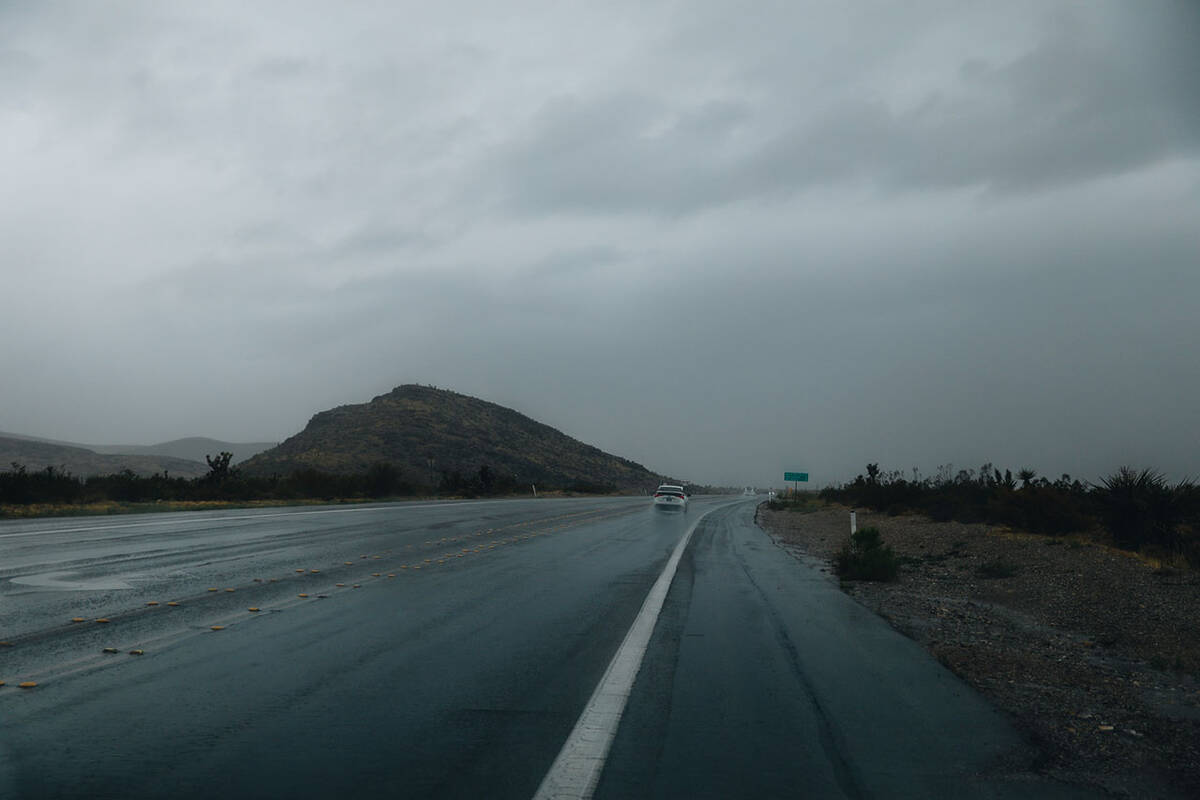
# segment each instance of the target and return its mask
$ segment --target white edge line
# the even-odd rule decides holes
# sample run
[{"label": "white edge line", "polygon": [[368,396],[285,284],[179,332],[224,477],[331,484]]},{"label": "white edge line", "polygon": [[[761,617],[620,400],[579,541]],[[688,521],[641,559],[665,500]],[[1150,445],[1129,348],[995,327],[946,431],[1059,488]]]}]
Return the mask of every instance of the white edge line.
[{"label": "white edge line", "polygon": [[559,753],[534,795],[534,800],[588,800],[594,793],[650,639],[681,558],[697,526],[713,509],[697,518],[677,544],[665,567],[648,594],[638,614]]}]

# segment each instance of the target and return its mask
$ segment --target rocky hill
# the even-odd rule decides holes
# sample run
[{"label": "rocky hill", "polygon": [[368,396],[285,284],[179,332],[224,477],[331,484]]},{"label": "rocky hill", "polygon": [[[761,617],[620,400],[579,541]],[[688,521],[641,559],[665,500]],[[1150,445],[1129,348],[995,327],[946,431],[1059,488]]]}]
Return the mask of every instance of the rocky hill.
[{"label": "rocky hill", "polygon": [[620,489],[652,489],[659,477],[642,466],[587,445],[513,410],[455,392],[417,385],[403,385],[364,404],[342,406],[316,414],[303,431],[240,465],[246,475],[288,474],[304,467],[339,473],[361,472],[382,461],[400,468],[403,480],[424,485],[436,484],[444,472],[475,476],[482,465],[521,484],[533,483],[545,487],[608,486]]},{"label": "rocky hill", "polygon": [[30,473],[52,467],[80,477],[115,474],[128,469],[141,476],[149,476],[156,473],[168,473],[173,477],[191,478],[208,474],[206,463],[160,455],[131,455],[101,454],[89,449],[26,438],[0,436],[0,470],[10,470],[13,464],[23,465]]}]

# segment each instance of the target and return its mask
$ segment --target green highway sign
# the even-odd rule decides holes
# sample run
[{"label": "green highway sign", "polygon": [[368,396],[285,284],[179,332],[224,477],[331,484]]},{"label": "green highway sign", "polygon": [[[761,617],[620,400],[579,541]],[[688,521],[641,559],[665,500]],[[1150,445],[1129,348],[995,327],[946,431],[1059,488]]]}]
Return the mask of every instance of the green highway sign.
[{"label": "green highway sign", "polygon": [[801,482],[806,482],[809,480],[808,473],[804,472],[784,472],[784,481]]}]

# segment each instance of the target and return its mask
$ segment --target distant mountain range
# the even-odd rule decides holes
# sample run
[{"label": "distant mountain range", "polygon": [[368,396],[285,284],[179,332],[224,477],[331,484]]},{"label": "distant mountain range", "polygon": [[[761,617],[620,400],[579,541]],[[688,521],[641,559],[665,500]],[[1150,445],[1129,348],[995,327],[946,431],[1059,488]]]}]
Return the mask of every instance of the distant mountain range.
[{"label": "distant mountain range", "polygon": [[272,446],[276,443],[233,443],[201,437],[191,437],[148,446],[130,445],[88,445],[0,432],[0,470],[9,470],[13,463],[22,464],[28,471],[38,471],[50,466],[81,476],[114,474],[128,468],[143,477],[161,472],[180,477],[195,477],[207,474],[206,454],[214,456],[224,451],[232,452],[234,464]]},{"label": "distant mountain range", "polygon": [[303,431],[239,465],[246,475],[286,474],[306,468],[338,473],[361,472],[382,461],[400,468],[403,480],[429,485],[437,482],[443,472],[474,476],[482,466],[515,479],[518,483],[557,486],[584,485],[652,489],[660,478],[640,464],[601,451],[509,408],[447,390],[412,384],[401,386],[366,403],[339,407],[315,414]]}]

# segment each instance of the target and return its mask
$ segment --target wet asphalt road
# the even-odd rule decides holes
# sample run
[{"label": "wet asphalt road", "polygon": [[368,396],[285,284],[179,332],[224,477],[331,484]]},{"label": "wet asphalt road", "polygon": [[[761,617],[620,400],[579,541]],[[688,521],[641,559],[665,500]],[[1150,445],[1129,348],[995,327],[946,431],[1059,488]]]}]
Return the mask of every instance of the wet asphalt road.
[{"label": "wet asphalt road", "polygon": [[596,797],[1085,797],[1024,774],[1033,754],[998,714],[916,647],[841,594],[826,576],[781,552],[754,526],[752,501],[697,498],[687,515],[653,512],[641,497],[325,507],[0,523],[0,639],[0,773],[0,797],[532,797],[677,541],[706,512],[679,567],[600,782]]}]

